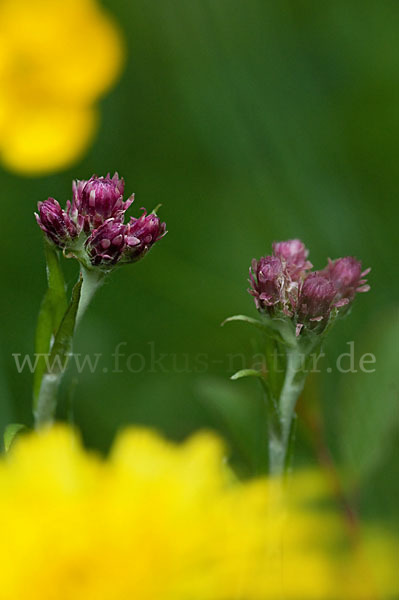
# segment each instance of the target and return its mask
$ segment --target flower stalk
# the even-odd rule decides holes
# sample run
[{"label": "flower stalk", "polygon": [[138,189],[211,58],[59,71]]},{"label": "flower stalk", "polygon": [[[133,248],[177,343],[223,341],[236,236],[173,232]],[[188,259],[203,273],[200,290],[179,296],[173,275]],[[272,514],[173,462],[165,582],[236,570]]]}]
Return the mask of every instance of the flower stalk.
[{"label": "flower stalk", "polygon": [[299,339],[295,336],[293,331],[287,336],[289,330],[282,329],[282,333],[286,336],[286,340],[278,341],[266,334],[265,357],[267,372],[266,380],[267,384],[263,386],[268,408],[269,454],[269,470],[272,475],[281,475],[288,470],[290,466],[296,417],[295,410],[298,399],[303,390],[307,376],[309,359],[320,347],[321,341],[319,337],[312,335],[308,337],[303,336]]},{"label": "flower stalk", "polygon": [[269,415],[269,461],[270,473],[273,475],[280,475],[288,469],[290,461],[289,451],[294,424],[296,403],[303,389],[306,378],[306,372],[303,368],[303,356],[298,347],[287,349],[286,356],[286,366],[283,384],[279,397],[277,401],[279,420],[279,427],[276,429]]},{"label": "flower stalk", "polygon": [[62,374],[55,374],[45,373],[43,377],[39,394],[37,405],[34,409],[34,417],[35,429],[38,430],[46,426],[52,426],[54,422],[55,410],[56,410],[58,393],[59,386],[62,378]]}]

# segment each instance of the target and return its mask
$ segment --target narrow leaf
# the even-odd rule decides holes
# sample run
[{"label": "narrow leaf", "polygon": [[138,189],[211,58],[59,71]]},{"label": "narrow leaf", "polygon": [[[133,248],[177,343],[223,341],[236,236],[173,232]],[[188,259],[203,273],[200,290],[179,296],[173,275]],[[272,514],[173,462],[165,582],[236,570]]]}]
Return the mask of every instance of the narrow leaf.
[{"label": "narrow leaf", "polygon": [[254,369],[242,369],[233,374],[230,378],[232,380],[237,380],[241,378],[248,377],[256,377],[263,378],[263,374],[259,371]]},{"label": "narrow leaf", "polygon": [[[35,341],[35,351],[36,355],[46,355],[49,353],[52,337],[57,331],[67,307],[67,303],[64,279],[59,259],[58,251],[52,246],[45,241],[46,268],[47,272],[48,288],[42,301],[38,317]],[[34,407],[36,407],[43,376],[46,370],[46,362],[44,356],[40,356],[37,365],[34,375],[33,388]]]},{"label": "narrow leaf", "polygon": [[259,329],[263,330],[264,332],[265,328],[265,325],[260,321],[251,317],[249,317],[245,315],[234,315],[224,320],[221,324],[221,326],[223,326],[227,323],[235,321],[241,321],[253,325]]},{"label": "narrow leaf", "polygon": [[42,379],[46,369],[45,355],[49,353],[51,339],[53,332],[53,315],[51,297],[49,289],[47,289],[41,304],[37,322],[35,345],[35,353],[39,356],[33,378],[33,391],[34,405],[36,405],[40,389]]},{"label": "narrow leaf", "polygon": [[4,435],[4,446],[5,452],[9,451],[12,444],[19,433],[27,429],[25,425],[16,423],[8,425],[5,430]]},{"label": "narrow leaf", "polygon": [[72,290],[72,296],[70,304],[62,320],[59,328],[56,334],[49,361],[50,371],[52,375],[58,375],[64,371],[72,349],[72,342],[77,312],[79,304],[82,282],[81,276],[79,280]]},{"label": "narrow leaf", "polygon": [[264,399],[267,409],[268,416],[271,421],[276,432],[280,433],[280,420],[277,403],[271,392],[270,387],[268,381],[264,377],[263,373],[257,370],[253,369],[244,369],[237,372],[229,378],[232,380],[237,380],[242,378],[251,377],[255,377],[259,378],[263,389],[264,395]]},{"label": "narrow leaf", "polygon": [[296,338],[292,324],[285,319],[281,318],[274,318],[272,319],[266,315],[260,320],[244,315],[235,315],[224,320],[221,325],[223,326],[227,323],[235,321],[241,321],[253,326],[272,337],[278,341],[290,346],[296,346]]}]

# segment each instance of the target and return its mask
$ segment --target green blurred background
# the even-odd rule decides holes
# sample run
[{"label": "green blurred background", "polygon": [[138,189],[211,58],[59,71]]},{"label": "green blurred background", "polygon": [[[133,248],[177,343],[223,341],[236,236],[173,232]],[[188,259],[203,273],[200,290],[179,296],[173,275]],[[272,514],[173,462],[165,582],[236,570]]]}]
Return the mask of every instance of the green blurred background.
[{"label": "green blurred background", "polygon": [[[269,253],[273,240],[300,237],[311,250],[310,257],[316,268],[323,268],[327,257],[355,255],[371,268],[371,292],[358,298],[350,318],[338,324],[327,341],[321,373],[310,378],[301,401],[303,416],[298,431],[296,464],[318,464],[320,452],[320,426],[347,493],[354,497],[363,516],[397,523],[398,463],[397,347],[398,343],[396,253],[398,234],[397,192],[398,180],[399,5],[396,1],[338,0],[331,2],[232,0],[165,0],[161,2],[109,0],[105,5],[125,30],[128,59],[122,79],[102,103],[102,121],[98,138],[84,160],[66,172],[44,178],[24,178],[0,171],[3,223],[0,240],[2,261],[0,388],[0,427],[11,421],[31,423],[31,374],[17,373],[12,353],[32,353],[36,318],[46,284],[41,235],[32,215],[38,201],[54,195],[62,204],[71,194],[71,179],[117,171],[125,178],[128,193],[136,192],[135,216],[142,205],[151,210],[158,202],[170,232],[142,263],[117,271],[98,294],[77,335],[75,351],[103,354],[96,374],[70,372],[63,387],[59,418],[75,420],[89,445],[106,451],[118,429],[130,423],[151,425],[177,440],[202,427],[219,430],[227,439],[240,472],[250,475],[261,470],[256,458],[263,427],[257,382],[230,382],[229,353],[244,353],[250,360],[253,332],[239,323],[220,328],[223,318],[238,313],[256,315],[246,282],[249,260]],[[334,362],[353,339],[357,366],[363,352],[375,353],[377,361],[375,373],[339,374]],[[113,353],[120,342],[126,342],[121,353],[142,353],[147,364],[140,374],[128,372],[121,357],[121,373],[113,373]],[[164,370],[150,367],[151,347],[157,356],[167,353]],[[69,286],[77,277],[77,265],[64,260]],[[208,366],[203,369],[198,362],[205,353]],[[138,370],[142,359],[132,358],[133,368]]]}]

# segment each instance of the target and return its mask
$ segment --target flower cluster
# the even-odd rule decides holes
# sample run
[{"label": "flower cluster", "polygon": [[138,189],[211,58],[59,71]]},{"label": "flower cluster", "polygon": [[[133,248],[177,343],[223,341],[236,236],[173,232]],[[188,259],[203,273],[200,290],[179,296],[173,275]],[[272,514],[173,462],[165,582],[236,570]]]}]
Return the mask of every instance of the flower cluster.
[{"label": "flower cluster", "polygon": [[361,262],[353,257],[340,258],[334,261],[329,259],[327,267],[320,271],[311,272],[312,266],[307,257],[309,252],[300,240],[296,239],[273,244],[273,254],[253,261],[250,270],[250,286],[249,292],[254,298],[257,309],[272,316],[284,316],[294,319],[298,336],[304,326],[323,330],[333,309],[339,309],[350,304],[358,292],[367,292],[370,288],[365,278],[370,269],[362,271]]},{"label": "flower cluster", "polygon": [[225,450],[219,439],[211,433],[199,433],[180,444],[174,444],[147,430],[134,428],[119,434],[109,457],[105,460],[85,450],[69,428],[59,426],[43,432],[24,436],[17,440],[8,455],[0,458],[0,528],[1,600],[94,600],[125,600],[135,598],[142,600],[273,600],[283,597],[287,600],[366,599],[371,583],[377,597],[394,598],[396,588],[395,541],[385,530],[374,527],[371,532],[362,528],[361,547],[352,552],[345,551],[345,532],[342,518],[332,506],[327,482],[319,473],[296,473],[289,482],[289,494],[283,497],[278,482],[268,479],[240,482],[232,476],[224,462]]},{"label": "flower cluster", "polygon": [[111,178],[109,174],[105,177],[93,176],[90,180],[73,181],[73,200],[67,202],[66,210],[62,209],[57,201],[52,198],[38,204],[38,213],[34,213],[37,221],[49,240],[65,251],[91,266],[107,269],[116,264],[124,264],[137,261],[147,253],[156,241],[160,240],[166,233],[166,227],[154,213],[147,214],[146,209],[139,218],[131,217],[128,223],[124,222],[126,211],[134,201],[134,194],[124,201],[124,180],[116,174]]}]

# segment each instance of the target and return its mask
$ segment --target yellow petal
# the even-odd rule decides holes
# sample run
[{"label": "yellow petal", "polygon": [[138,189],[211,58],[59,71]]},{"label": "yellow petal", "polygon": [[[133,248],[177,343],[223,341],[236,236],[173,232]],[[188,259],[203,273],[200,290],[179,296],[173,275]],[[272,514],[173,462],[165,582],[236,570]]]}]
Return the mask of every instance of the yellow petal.
[{"label": "yellow petal", "polygon": [[62,107],[56,107],[30,108],[21,106],[11,117],[3,128],[0,143],[0,153],[3,163],[14,171],[22,173],[36,175],[53,171],[64,168],[79,158],[86,150],[94,135],[98,118],[96,108]]},{"label": "yellow petal", "polygon": [[0,37],[8,48],[8,74],[14,93],[18,93],[30,102],[33,94],[36,100],[41,94],[45,100],[56,99],[64,103],[70,101],[84,105],[90,104],[112,84],[119,73],[123,59],[122,35],[113,20],[100,7],[97,3],[87,0],[28,0],[5,0],[0,5]]},{"label": "yellow petal", "polygon": [[97,114],[93,107],[100,96],[112,85],[120,71],[124,56],[122,36],[117,26],[96,0],[0,0],[0,156],[5,164],[14,171],[30,174],[43,174],[66,167],[79,158],[87,148],[93,136],[97,120]]}]

